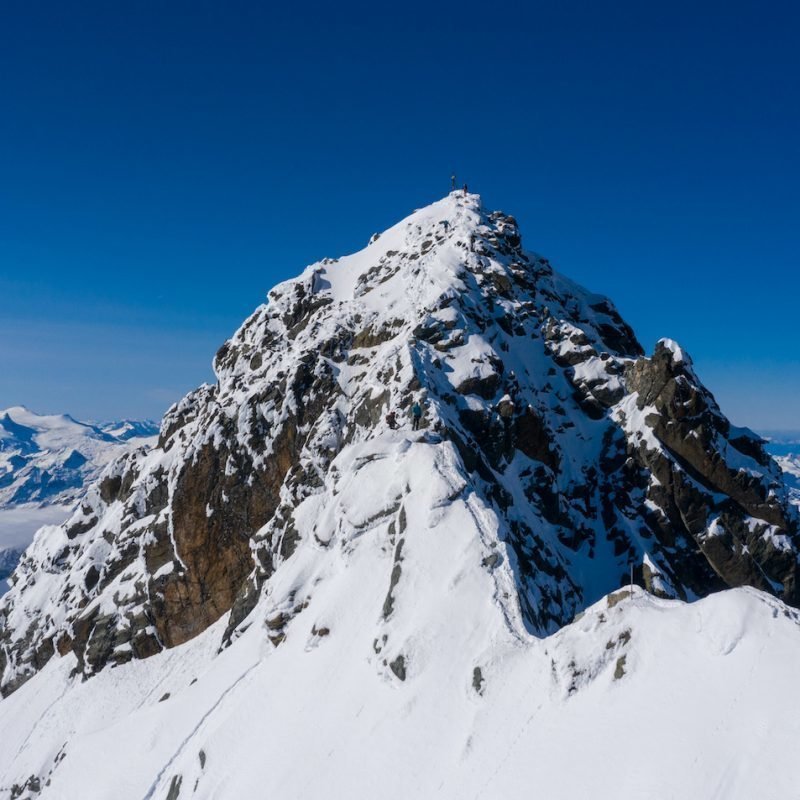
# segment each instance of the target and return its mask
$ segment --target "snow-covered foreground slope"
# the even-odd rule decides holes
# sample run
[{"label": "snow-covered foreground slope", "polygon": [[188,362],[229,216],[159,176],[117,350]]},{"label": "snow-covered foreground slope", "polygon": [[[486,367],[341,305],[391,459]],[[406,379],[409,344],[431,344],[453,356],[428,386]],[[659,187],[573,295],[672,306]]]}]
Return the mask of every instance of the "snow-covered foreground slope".
[{"label": "snow-covered foreground slope", "polygon": [[[0,703],[0,798],[12,797],[14,785],[42,789],[42,798],[180,798],[279,797],[283,800],[368,797],[514,798],[536,794],[548,798],[784,798],[800,779],[792,753],[799,735],[797,665],[800,661],[798,612],[753,589],[731,590],[692,604],[658,599],[637,588],[633,599],[625,589],[601,601],[555,635],[540,640],[526,631],[520,613],[513,567],[497,538],[497,520],[459,475],[454,447],[394,432],[345,450],[332,464],[330,485],[301,504],[295,516],[302,540],[223,651],[226,618],[182,646],[81,679],[74,654],[54,659],[33,679]],[[43,582],[39,604],[54,614]]]},{"label": "snow-covered foreground slope", "polygon": [[[291,626],[284,644],[275,650],[257,625],[215,659],[220,624],[180,648],[104,673],[88,683],[69,677],[74,658],[50,662],[39,681],[30,683],[0,705],[0,760],[4,797],[10,797],[10,781],[37,778],[42,798],[96,799],[277,797],[286,800],[435,797],[469,800],[528,797],[659,800],[780,800],[795,796],[800,777],[795,751],[800,734],[796,666],[800,658],[800,632],[794,611],[752,589],[726,591],[693,604],[659,600],[639,592],[609,608],[602,600],[577,622],[545,640],[522,642],[496,626],[489,635],[483,608],[463,608],[464,618],[476,613],[471,655],[481,654],[481,682],[449,646],[454,638],[448,628],[422,627],[418,633],[443,639],[417,641],[425,663],[410,670],[404,683],[383,674],[365,631],[379,608],[331,608],[317,620],[331,626],[328,636],[314,635],[308,622]],[[347,581],[371,583],[370,570],[365,562]],[[467,625],[453,614],[450,621],[458,628]]]}]

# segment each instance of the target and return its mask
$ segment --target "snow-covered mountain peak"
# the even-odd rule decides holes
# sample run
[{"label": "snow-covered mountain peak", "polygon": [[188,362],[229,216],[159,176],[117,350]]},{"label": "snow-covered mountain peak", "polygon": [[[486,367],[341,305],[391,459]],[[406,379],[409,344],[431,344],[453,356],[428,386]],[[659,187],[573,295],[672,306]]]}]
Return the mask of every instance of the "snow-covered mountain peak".
[{"label": "snow-covered mountain peak", "polygon": [[[41,532],[14,575],[12,589],[0,605],[0,686],[13,691],[55,654],[71,654],[85,676],[186,643],[222,619],[221,643],[230,644],[255,624],[276,649],[299,630],[310,647],[352,612],[371,645],[369,657],[380,675],[401,681],[432,663],[480,664],[496,637],[518,642],[552,633],[634,575],[635,582],[659,596],[693,599],[728,586],[751,585],[797,604],[798,517],[778,468],[751,432],[731,426],[677,344],[663,339],[649,358],[608,298],[589,292],[556,272],[545,258],[525,250],[514,218],[482,208],[479,197],[456,192],[400,221],[355,255],[320,262],[278,286],[214,357],[217,384],[200,386],[166,412],[154,450],[128,453],[109,465],[68,522]],[[470,610],[466,621],[448,623],[459,607]]]},{"label": "snow-covered mountain peak", "polygon": [[[788,756],[767,737],[751,736],[751,720],[766,709],[781,742],[797,740],[797,716],[783,694],[795,683],[798,607],[798,510],[781,471],[753,432],[730,424],[678,344],[662,339],[648,357],[611,302],[558,274],[544,258],[525,250],[514,218],[482,208],[479,197],[456,192],[399,222],[353,256],[319,262],[277,287],[215,355],[216,384],[202,385],[167,411],[153,449],[128,448],[105,467],[65,524],[42,528],[23,558],[0,609],[0,797],[108,797],[325,796],[333,785],[343,797],[519,797],[536,784],[549,797],[581,797],[588,773],[602,777],[602,795],[646,793],[654,781],[671,789],[655,796],[754,796]],[[743,740],[753,764],[746,776],[726,771]],[[670,740],[682,770],[648,744],[654,730]],[[623,755],[612,732],[636,724]],[[122,423],[96,429],[123,439],[132,427]],[[713,732],[702,727],[705,717],[726,720]],[[788,779],[778,787],[783,796],[797,783]],[[572,769],[578,751],[586,770]]]},{"label": "snow-covered mountain peak", "polygon": [[[408,319],[436,306],[445,298],[468,290],[467,272],[482,268],[482,255],[491,253],[502,238],[504,256],[519,254],[522,263],[528,261],[520,249],[519,235],[514,219],[498,213],[491,214],[483,209],[478,195],[458,192],[419,210],[370,241],[368,246],[355,254],[336,259],[326,259],[307,268],[300,278],[281,284],[270,292],[270,304],[291,303],[299,287],[323,301],[346,305],[370,315],[395,315]],[[504,272],[510,263],[508,258],[495,259],[491,267],[499,273]]]},{"label": "snow-covered mountain peak", "polygon": [[15,406],[0,411],[0,440],[13,438],[31,440],[35,438],[39,448],[56,450],[77,439],[93,439],[110,442],[112,438],[94,426],[77,421],[68,414],[44,415],[32,411],[23,406]]},{"label": "snow-covered mountain peak", "polygon": [[[465,195],[458,190],[439,201],[416,211],[372,240],[363,251],[335,260],[327,260],[308,268],[304,274],[316,277],[319,291],[339,301],[349,301],[359,297],[367,307],[383,310],[387,307],[381,298],[392,306],[404,300],[409,303],[420,302],[419,294],[410,295],[400,287],[417,284],[421,287],[439,277],[438,288],[445,288],[456,282],[464,266],[463,245],[475,239],[486,226],[479,195]],[[376,282],[385,286],[378,295],[366,297]]]},{"label": "snow-covered mountain peak", "polygon": [[20,405],[0,411],[0,508],[23,503],[54,504],[68,504],[77,496],[88,478],[96,476],[98,469],[129,448],[124,443],[130,438],[145,438],[153,435],[156,429],[146,423],[139,423],[132,436],[119,436],[98,426],[78,421],[66,414],[52,415],[40,415]]},{"label": "snow-covered mountain peak", "polygon": [[16,424],[41,429],[55,429],[77,427],[85,428],[90,426],[77,421],[68,414],[39,414],[23,406],[13,406],[0,411],[0,417],[13,420]]}]

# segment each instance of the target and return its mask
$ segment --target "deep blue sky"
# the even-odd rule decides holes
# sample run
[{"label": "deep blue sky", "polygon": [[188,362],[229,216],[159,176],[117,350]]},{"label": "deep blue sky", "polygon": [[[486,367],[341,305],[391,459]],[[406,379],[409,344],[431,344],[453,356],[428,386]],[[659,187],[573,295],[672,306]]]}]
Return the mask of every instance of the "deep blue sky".
[{"label": "deep blue sky", "polygon": [[22,403],[40,411],[67,411],[79,417],[159,416],[172,401],[211,375],[211,356],[276,282],[297,273],[309,262],[361,248],[370,235],[445,193],[454,168],[487,203],[517,216],[527,247],[543,253],[566,275],[612,297],[649,351],[660,336],[675,337],[693,356],[700,374],[735,422],[759,428],[800,428],[800,356],[797,351],[800,233],[800,14],[795,3],[605,3],[593,2],[314,5],[220,2],[38,3],[29,0],[0,9],[0,406]]}]

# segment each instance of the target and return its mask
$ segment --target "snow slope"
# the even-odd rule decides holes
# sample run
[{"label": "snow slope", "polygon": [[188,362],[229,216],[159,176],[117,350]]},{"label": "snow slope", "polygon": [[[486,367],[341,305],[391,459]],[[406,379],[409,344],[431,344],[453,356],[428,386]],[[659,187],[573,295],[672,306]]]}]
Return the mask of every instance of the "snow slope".
[{"label": "snow slope", "polygon": [[[797,604],[798,517],[782,472],[752,432],[729,425],[679,345],[663,339],[648,358],[609,300],[575,285],[537,255],[524,251],[514,219],[482,208],[478,196],[456,193],[404,219],[356,255],[318,263],[277,288],[215,356],[216,385],[199,387],[166,413],[155,448],[127,453],[105,468],[68,521],[38,531],[0,608],[0,796],[65,798],[402,797],[787,797],[800,776],[793,760],[798,632]],[[411,431],[407,414],[414,399],[425,407],[420,431]],[[637,585],[633,598],[622,590],[632,564]]]},{"label": "snow slope", "polygon": [[[369,657],[368,624],[380,609],[359,604],[357,592],[345,608],[318,609],[332,632],[321,638],[298,620],[281,648],[273,649],[260,626],[254,626],[231,647],[215,658],[220,625],[179,648],[104,673],[88,683],[70,676],[74,658],[51,661],[40,678],[0,703],[0,774],[6,776],[0,796],[11,797],[9,779],[43,788],[39,797],[97,799],[279,797],[283,800],[434,797],[468,800],[538,796],[554,800],[636,798],[640,800],[779,800],[796,795],[800,772],[793,750],[800,734],[796,672],[800,642],[797,617],[779,602],[752,589],[731,590],[692,604],[660,600],[639,592],[609,608],[602,600],[577,622],[545,640],[521,642],[495,619],[489,633],[484,605],[465,588],[454,587],[454,601],[472,597],[462,616],[476,614],[473,653],[484,649],[479,693],[468,662],[453,659],[451,627],[420,626],[418,652],[428,651],[427,661],[401,684],[382,673],[378,656]],[[372,582],[367,558],[348,580]],[[424,618],[427,602],[440,600],[422,593],[417,614]]]}]

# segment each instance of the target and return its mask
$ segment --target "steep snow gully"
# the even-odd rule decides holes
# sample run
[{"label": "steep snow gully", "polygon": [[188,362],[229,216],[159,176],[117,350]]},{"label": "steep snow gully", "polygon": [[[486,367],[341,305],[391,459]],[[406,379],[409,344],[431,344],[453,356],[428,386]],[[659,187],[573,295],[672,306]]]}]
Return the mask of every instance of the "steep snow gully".
[{"label": "steep snow gully", "polygon": [[[501,797],[770,798],[794,796],[800,777],[792,751],[800,726],[794,707],[800,639],[797,606],[798,513],[780,470],[753,432],[729,424],[678,344],[662,339],[649,358],[609,300],[575,285],[523,246],[513,217],[484,209],[478,196],[455,192],[387,230],[356,255],[319,262],[277,288],[215,356],[216,385],[199,387],[166,412],[156,448],[127,453],[107,467],[66,524],[41,528],[0,601],[0,798],[497,798]],[[415,401],[424,408],[419,432],[412,431],[408,412]]]}]

